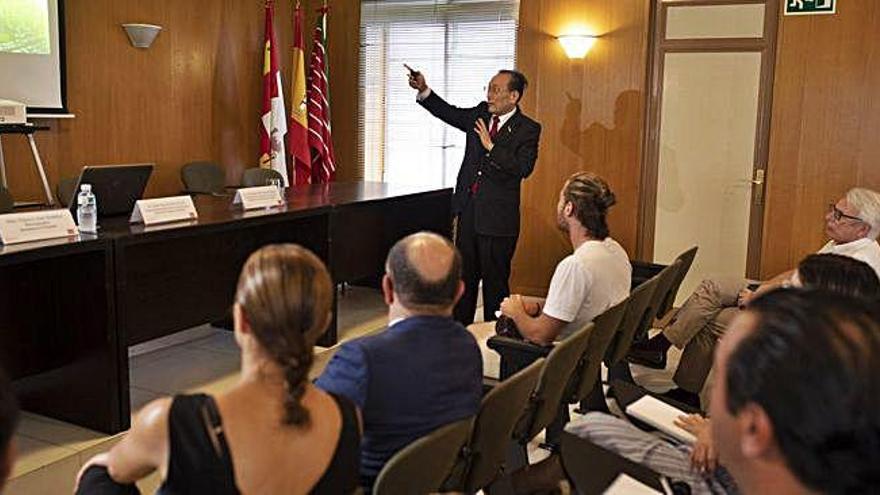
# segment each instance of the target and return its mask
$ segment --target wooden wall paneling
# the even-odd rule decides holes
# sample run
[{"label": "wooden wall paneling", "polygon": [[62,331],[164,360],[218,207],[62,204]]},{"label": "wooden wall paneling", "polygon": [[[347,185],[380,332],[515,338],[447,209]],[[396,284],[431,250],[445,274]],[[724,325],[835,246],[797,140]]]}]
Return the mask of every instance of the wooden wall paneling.
[{"label": "wooden wall paneling", "polygon": [[[545,294],[556,263],[570,252],[569,240],[556,229],[555,211],[559,190],[567,177],[576,171],[591,170],[608,180],[619,202],[611,211],[609,220],[612,234],[631,254],[635,255],[641,153],[647,56],[649,2],[634,0],[596,0],[586,1],[564,0],[537,0],[520,3],[520,34],[517,53],[518,67],[532,80],[531,91],[527,91],[522,105],[524,112],[542,123],[543,129],[538,163],[534,173],[524,184],[523,192],[521,236],[513,263],[511,284],[513,291],[541,295]],[[587,26],[601,36],[588,56],[580,61],[567,59],[555,38],[573,24]]]},{"label": "wooden wall paneling", "polygon": [[880,93],[877,89],[880,78],[880,5],[876,1],[840,2],[838,14],[829,16],[783,16],[780,21],[771,130],[761,276],[769,276],[792,267],[806,254],[819,248],[824,242],[823,215],[828,203],[836,200],[850,188],[858,185],[880,190],[880,141],[876,140],[880,132]]},{"label": "wooden wall paneling", "polygon": [[[68,109],[77,116],[72,120],[40,120],[52,128],[35,136],[53,189],[60,178],[77,176],[83,165],[154,161],[157,165],[146,192],[148,196],[177,194],[180,190],[179,169],[187,161],[213,159],[225,167],[228,184],[238,184],[244,169],[257,164],[262,91],[263,2],[227,0],[137,2],[130,0],[66,0]],[[355,176],[356,141],[359,2],[355,0],[330,0],[329,52],[334,135],[341,180]],[[25,140],[16,136],[4,137],[10,189],[17,200],[40,200],[41,192]],[[292,2],[276,2],[275,28],[288,107],[291,81]],[[120,24],[126,22],[148,22],[162,25],[164,29],[149,50],[132,48]],[[319,0],[304,1],[307,51],[311,43]]]}]

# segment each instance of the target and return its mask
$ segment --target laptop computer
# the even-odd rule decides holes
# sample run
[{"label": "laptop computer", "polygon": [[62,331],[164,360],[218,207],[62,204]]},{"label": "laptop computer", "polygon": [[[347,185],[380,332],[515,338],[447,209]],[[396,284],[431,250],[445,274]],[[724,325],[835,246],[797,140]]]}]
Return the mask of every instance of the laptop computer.
[{"label": "laptop computer", "polygon": [[135,202],[142,198],[146,185],[154,167],[152,163],[112,165],[100,166],[85,166],[82,171],[77,181],[69,208],[75,218],[77,205],[77,200],[81,184],[91,184],[92,192],[96,195],[99,218],[120,215],[129,215],[133,209]]}]

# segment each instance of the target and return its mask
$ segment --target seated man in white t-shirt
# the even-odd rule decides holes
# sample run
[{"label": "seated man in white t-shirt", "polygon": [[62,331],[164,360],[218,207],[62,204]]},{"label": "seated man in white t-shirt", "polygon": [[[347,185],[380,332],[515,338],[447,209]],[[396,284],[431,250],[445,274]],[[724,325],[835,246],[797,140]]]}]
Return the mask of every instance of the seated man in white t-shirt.
[{"label": "seated man in white t-shirt", "polygon": [[[673,345],[684,350],[673,380],[678,387],[667,393],[672,398],[696,406],[700,406],[698,396],[704,385],[711,369],[712,358],[716,344],[732,319],[754,296],[778,287],[790,280],[795,270],[788,270],[764,282],[754,291],[748,289],[749,281],[742,278],[717,278],[704,280],[685,302],[672,321],[663,331],[643,344],[635,344],[629,355],[630,361],[657,368],[665,368],[667,350]],[[850,257],[866,263],[880,275],[880,247],[876,240],[880,231],[880,193],[864,188],[853,188],[834,204],[830,205],[825,217],[825,232],[830,239],[817,253],[822,254],[836,254]]]},{"label": "seated man in white t-shirt", "polygon": [[565,337],[584,326],[607,309],[629,296],[632,269],[627,253],[609,234],[606,218],[608,209],[615,203],[615,196],[603,179],[589,172],[580,172],[570,177],[560,191],[557,213],[558,227],[569,236],[573,252],[557,265],[545,300],[512,295],[501,303],[501,313],[513,319],[525,339],[540,344],[548,344]]}]

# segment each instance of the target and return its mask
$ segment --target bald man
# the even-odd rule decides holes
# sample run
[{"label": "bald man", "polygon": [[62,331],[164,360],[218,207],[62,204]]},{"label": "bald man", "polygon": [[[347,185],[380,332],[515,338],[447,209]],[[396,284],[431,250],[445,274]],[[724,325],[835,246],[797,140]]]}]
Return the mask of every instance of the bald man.
[{"label": "bald man", "polygon": [[402,239],[389,252],[382,284],[384,299],[389,308],[387,330],[378,334],[350,341],[342,345],[315,384],[323,390],[350,398],[362,412],[364,429],[361,451],[361,485],[369,492],[379,472],[390,457],[414,440],[443,425],[476,414],[481,400],[482,365],[479,348],[473,336],[452,317],[454,308],[464,290],[461,274],[461,255],[447,239],[431,233],[417,233]]}]

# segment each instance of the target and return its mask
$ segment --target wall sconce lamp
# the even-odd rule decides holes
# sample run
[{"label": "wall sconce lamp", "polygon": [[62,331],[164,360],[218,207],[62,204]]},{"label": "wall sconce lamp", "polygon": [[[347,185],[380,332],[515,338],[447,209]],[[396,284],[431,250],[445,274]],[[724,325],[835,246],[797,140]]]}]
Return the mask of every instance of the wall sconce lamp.
[{"label": "wall sconce lamp", "polygon": [[568,57],[571,59],[583,59],[596,42],[598,37],[591,35],[571,34],[558,36],[557,39]]},{"label": "wall sconce lamp", "polygon": [[162,26],[150,24],[134,23],[121,24],[125,30],[132,45],[137,48],[149,48],[159,33],[162,29]]}]

